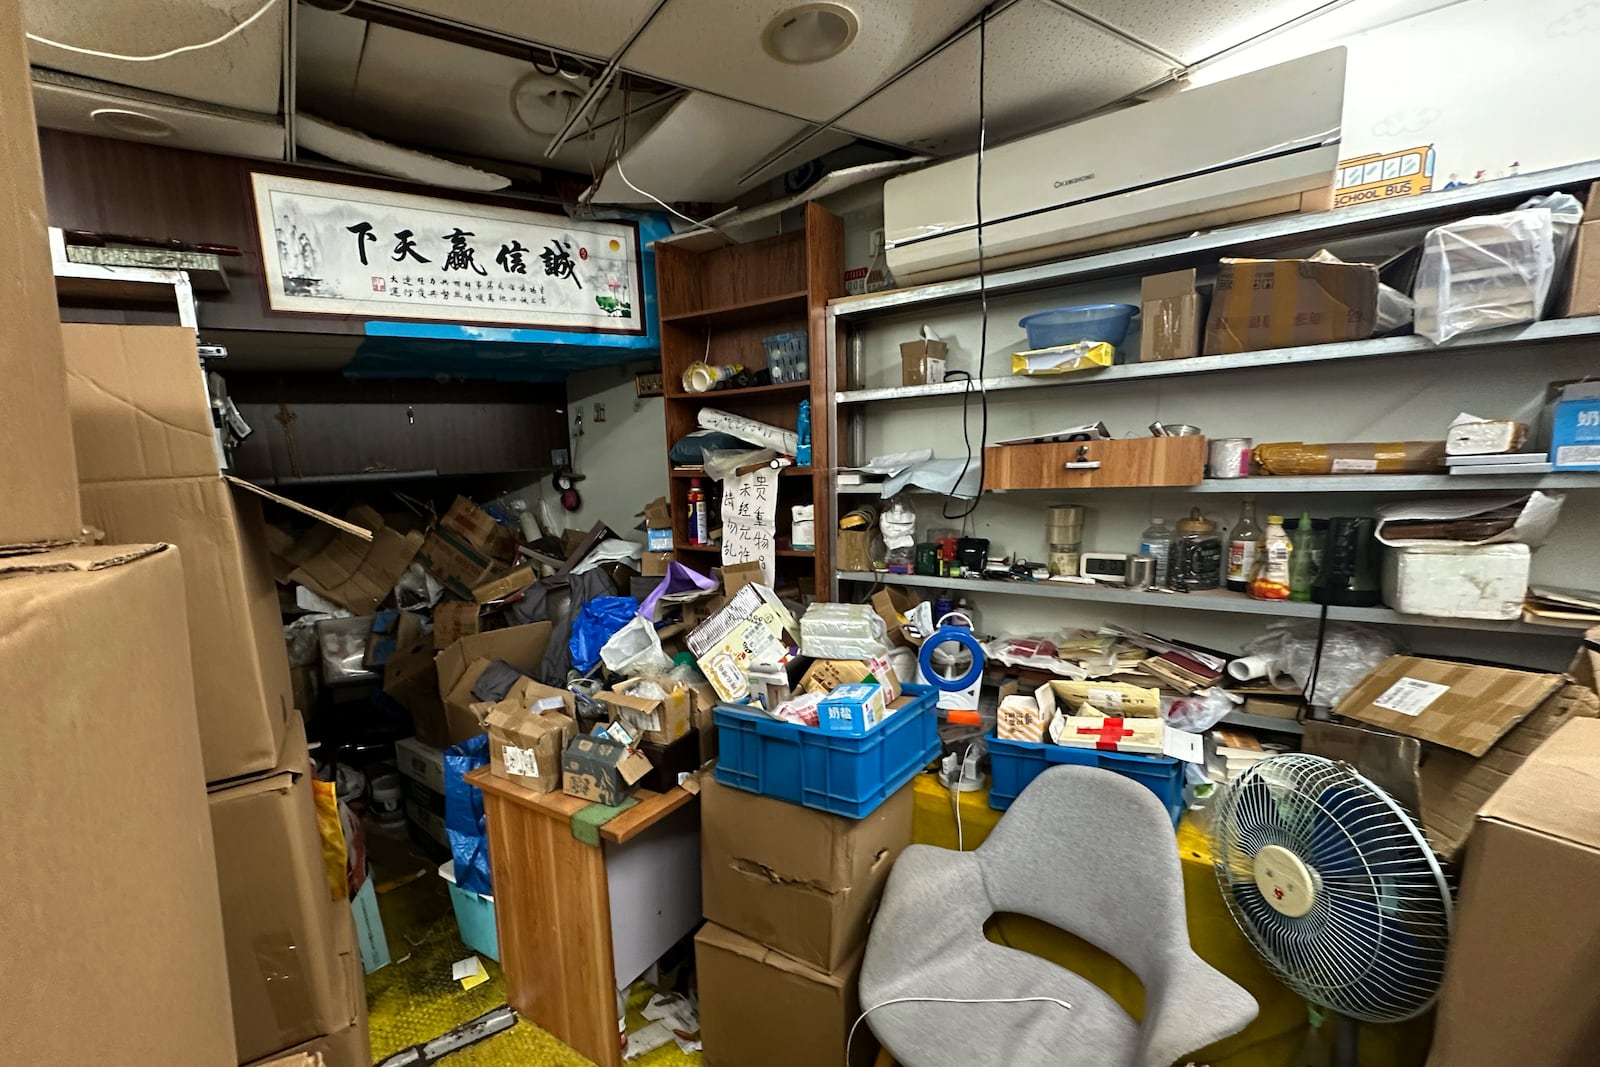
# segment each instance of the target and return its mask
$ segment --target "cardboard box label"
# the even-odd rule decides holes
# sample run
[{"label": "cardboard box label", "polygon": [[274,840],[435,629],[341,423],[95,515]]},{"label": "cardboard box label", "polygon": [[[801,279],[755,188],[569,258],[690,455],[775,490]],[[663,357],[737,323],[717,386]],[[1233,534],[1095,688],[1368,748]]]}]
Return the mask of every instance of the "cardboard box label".
[{"label": "cardboard box label", "polygon": [[536,778],[540,777],[536,750],[523,748],[507,744],[502,751],[507,771],[513,775]]},{"label": "cardboard box label", "polygon": [[1449,691],[1449,686],[1409,677],[1401,677],[1381,695],[1373,701],[1373,705],[1414,717],[1418,715],[1441,696]]}]

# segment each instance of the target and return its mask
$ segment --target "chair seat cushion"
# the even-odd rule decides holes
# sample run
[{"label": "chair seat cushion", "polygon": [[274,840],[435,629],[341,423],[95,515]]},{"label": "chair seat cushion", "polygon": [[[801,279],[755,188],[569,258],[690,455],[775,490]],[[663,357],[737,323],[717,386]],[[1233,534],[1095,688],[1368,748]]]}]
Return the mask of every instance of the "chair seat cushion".
[{"label": "chair seat cushion", "polygon": [[1088,980],[1049,961],[987,940],[982,928],[993,912],[976,855],[912,845],[898,859],[869,943],[860,981],[862,1011],[898,998],[995,999],[1050,996],[1067,1002],[1071,1010],[1044,1002],[970,1005],[935,1002],[894,1003],[872,1010],[867,1021],[884,1046],[900,1061],[927,1067],[973,1067],[984,1064],[1031,1067],[1079,1064],[1111,1067],[1136,1062],[1139,1026],[1111,997]]}]

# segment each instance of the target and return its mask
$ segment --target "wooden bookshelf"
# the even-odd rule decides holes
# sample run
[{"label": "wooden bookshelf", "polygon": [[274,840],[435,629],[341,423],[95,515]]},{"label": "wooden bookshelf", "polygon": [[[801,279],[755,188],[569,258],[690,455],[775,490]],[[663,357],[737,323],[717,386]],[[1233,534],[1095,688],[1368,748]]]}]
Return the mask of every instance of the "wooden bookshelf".
[{"label": "wooden bookshelf", "polygon": [[[797,427],[799,401],[812,401],[812,465],[781,469],[775,567],[779,581],[805,579],[807,589],[826,597],[831,583],[830,529],[834,510],[826,476],[834,459],[827,452],[827,435],[817,432],[831,403],[821,365],[826,356],[826,302],[844,295],[843,221],[815,203],[806,204],[803,229],[748,243],[694,251],[667,244],[655,248],[660,322],[666,441],[668,447],[696,428],[699,409],[713,406],[791,430]],[[810,381],[688,393],[682,385],[684,371],[698,360],[717,366],[741,364],[749,371],[766,370],[765,337],[793,331],[807,331]],[[668,463],[676,558],[703,571],[718,563],[717,549],[688,545],[687,496],[693,478],[699,477],[712,500],[711,528],[717,528],[717,482],[695,472],[674,470]],[[814,504],[819,543],[814,551],[791,548],[790,506]]]}]

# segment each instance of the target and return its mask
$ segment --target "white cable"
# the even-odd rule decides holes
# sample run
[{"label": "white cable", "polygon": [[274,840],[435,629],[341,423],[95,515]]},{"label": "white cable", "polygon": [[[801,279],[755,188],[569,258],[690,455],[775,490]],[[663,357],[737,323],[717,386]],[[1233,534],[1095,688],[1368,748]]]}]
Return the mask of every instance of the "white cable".
[{"label": "white cable", "polygon": [[647,198],[678,217],[696,226],[705,226],[704,222],[694,219],[672,207],[652,194],[634,185],[626,176],[622,168],[619,155],[612,165],[622,182],[634,192]]},{"label": "white cable", "polygon": [[976,1005],[991,1004],[1052,1003],[1064,1009],[1071,1010],[1072,1004],[1058,998],[1045,996],[1033,996],[1014,998],[983,998],[979,999],[934,997],[912,997],[894,998],[869,1007],[853,1023],[847,1038],[845,1064],[851,1063],[850,1054],[854,1036],[859,1025],[874,1011],[887,1006],[905,1003],[927,1003],[972,1004]]},{"label": "white cable", "polygon": [[98,58],[131,62],[150,62],[166,59],[185,53],[204,50],[221,44],[242,32],[262,17],[277,4],[279,0],[266,0],[265,4],[253,14],[218,37],[202,43],[177,47],[161,53],[141,56],[134,56],[105,52],[58,42],[30,33],[25,35],[30,41],[75,53]]}]

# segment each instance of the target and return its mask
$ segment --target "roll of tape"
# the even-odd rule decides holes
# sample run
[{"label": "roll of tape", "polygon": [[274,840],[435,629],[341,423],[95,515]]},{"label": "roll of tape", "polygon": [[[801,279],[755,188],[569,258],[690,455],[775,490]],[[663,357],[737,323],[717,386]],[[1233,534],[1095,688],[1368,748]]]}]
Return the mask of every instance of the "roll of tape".
[{"label": "roll of tape", "polygon": [[[946,692],[957,692],[967,690],[980,679],[985,665],[985,653],[982,645],[967,628],[946,627],[935,631],[922,645],[918,660],[922,676],[934,687]],[[967,674],[957,679],[945,679],[934,670],[932,664],[932,652],[936,647],[952,642],[961,645],[972,654],[973,663]]]}]

